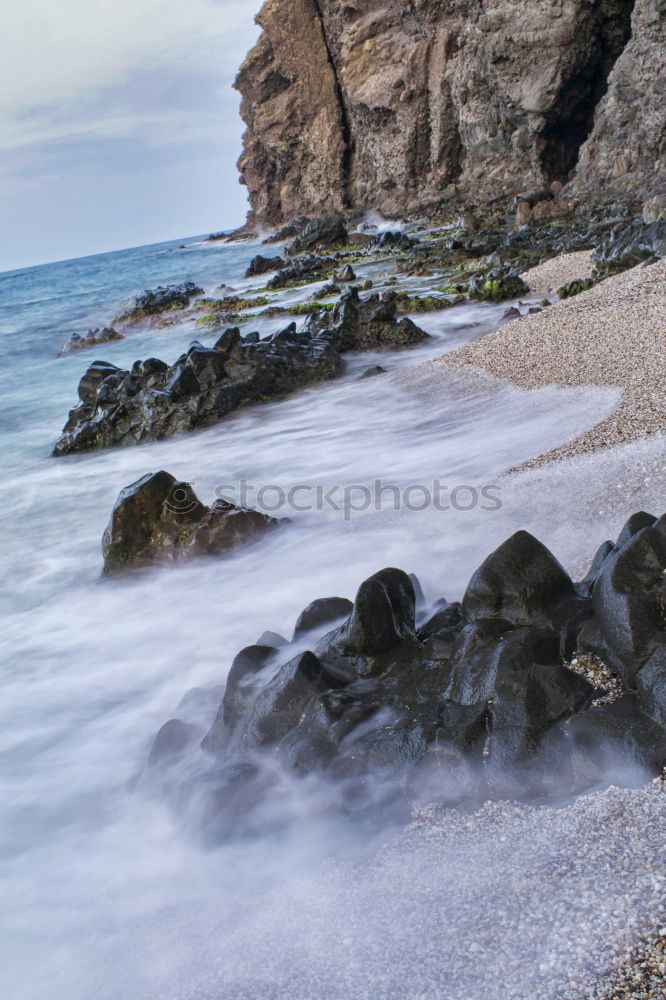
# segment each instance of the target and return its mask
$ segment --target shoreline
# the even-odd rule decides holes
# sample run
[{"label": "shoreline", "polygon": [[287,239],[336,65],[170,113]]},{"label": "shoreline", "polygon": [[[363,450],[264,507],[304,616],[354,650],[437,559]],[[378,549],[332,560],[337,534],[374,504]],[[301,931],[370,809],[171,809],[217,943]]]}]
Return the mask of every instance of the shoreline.
[{"label": "shoreline", "polygon": [[523,389],[537,389],[549,386],[574,387],[598,386],[620,389],[623,394],[611,415],[580,436],[521,465],[521,469],[602,449],[664,432],[666,428],[666,389],[663,378],[666,358],[666,259],[647,266],[641,265],[609,278],[575,297],[557,302],[542,312],[513,321],[478,341],[435,359],[424,366],[436,370],[442,364],[476,369],[485,375],[505,380]]}]

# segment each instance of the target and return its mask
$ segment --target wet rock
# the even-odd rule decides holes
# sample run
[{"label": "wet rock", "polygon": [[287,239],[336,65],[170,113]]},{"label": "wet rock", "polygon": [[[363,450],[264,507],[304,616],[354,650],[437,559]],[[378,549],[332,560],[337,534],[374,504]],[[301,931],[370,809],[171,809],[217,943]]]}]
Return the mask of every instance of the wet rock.
[{"label": "wet rock", "polygon": [[124,339],[123,334],[110,327],[105,327],[101,329],[91,329],[85,337],[78,334],[73,334],[60,350],[57,356],[62,357],[74,352],[91,348],[106,343]]},{"label": "wet rock", "polygon": [[286,264],[285,260],[279,256],[268,258],[262,255],[257,255],[252,260],[245,274],[246,278],[257,276],[284,268]]},{"label": "wet rock", "polygon": [[79,384],[80,404],[72,410],[53,452],[57,456],[70,453],[164,438],[216,422],[240,407],[273,397],[284,396],[300,386],[337,376],[342,367],[339,338],[314,332],[293,336],[283,330],[266,341],[254,334],[242,338],[238,328],[230,328],[223,333],[211,350],[196,343],[171,367],[155,360],[135,364],[132,375],[104,362],[94,362]]},{"label": "wet rock", "polygon": [[414,247],[414,241],[404,233],[399,231],[386,231],[376,236],[369,245],[370,249],[381,250],[406,250],[408,251]]},{"label": "wet rock", "polygon": [[252,696],[256,694],[257,675],[261,673],[277,652],[277,648],[271,645],[258,644],[243,648],[234,659],[227,678],[226,686],[219,710],[209,731],[202,742],[203,748],[212,753],[220,753],[225,747],[231,728],[238,723],[251,704]]},{"label": "wet rock", "polygon": [[614,781],[621,784],[642,782],[650,774],[658,774],[666,763],[666,729],[642,711],[637,696],[626,692],[622,697],[611,703],[593,707],[575,716],[569,724],[567,735],[571,745],[574,769],[579,787],[587,787],[599,781],[606,783]]},{"label": "wet rock", "polygon": [[315,314],[308,319],[306,329],[312,332],[324,331],[336,341],[342,351],[371,349],[381,347],[409,346],[428,338],[428,334],[407,318],[399,319],[395,303],[386,300],[382,301],[376,293],[362,300],[357,290],[353,287],[344,292],[332,311]]},{"label": "wet rock", "polygon": [[188,483],[179,482],[167,472],[161,471],[144,477],[121,491],[103,537],[104,573],[108,575],[121,573],[128,570],[173,562],[204,555],[218,556],[255,540],[281,522],[257,511],[240,508],[219,499],[210,509],[201,503]]},{"label": "wet rock", "polygon": [[264,631],[258,639],[256,644],[270,646],[278,648],[288,644],[288,640],[283,636],[277,633],[270,631]]},{"label": "wet rock", "polygon": [[576,279],[561,286],[558,290],[558,295],[560,299],[566,299],[572,297],[590,289],[596,284],[596,280],[591,277],[583,279]]},{"label": "wet rock", "polygon": [[[661,553],[658,538],[666,544],[666,523],[641,512],[629,521],[616,545],[608,542],[598,551],[583,589],[593,588],[593,601],[581,597],[553,555],[532,536],[520,531],[491,554],[471,579],[462,604],[439,601],[416,625],[414,580],[397,568],[384,569],[362,583],[353,604],[338,598],[313,602],[300,617],[292,644],[268,635],[234,659],[222,704],[203,746],[216,757],[212,777],[219,783],[218,816],[230,822],[222,804],[235,796],[231,775],[245,774],[243,809],[253,810],[279,793],[275,777],[285,767],[297,776],[320,771],[339,806],[359,813],[378,797],[385,803],[424,796],[452,803],[502,795],[526,799],[580,790],[610,779],[627,782],[666,763],[666,630],[651,632],[647,655],[631,679],[633,690],[617,689],[612,698],[565,662],[562,637],[570,629],[574,646],[587,628],[589,614],[608,649],[624,641],[607,609],[604,578],[608,576],[621,598],[640,598],[642,616],[653,597],[663,601],[653,586]],[[311,652],[297,648],[305,633],[344,615],[346,620],[326,633]]]},{"label": "wet rock", "polygon": [[607,539],[599,548],[594,556],[588,572],[581,582],[575,584],[576,592],[581,596],[587,598],[591,597],[592,591],[603,565],[607,558],[614,549],[614,543]]},{"label": "wet rock", "polygon": [[478,278],[473,279],[469,284],[468,291],[470,297],[476,300],[497,302],[529,295],[529,288],[519,274],[511,272],[509,268],[502,267],[492,271]]},{"label": "wet rock", "polygon": [[348,233],[341,216],[327,215],[307,221],[290,246],[288,252],[292,255],[336,245],[344,245],[347,241]]},{"label": "wet rock", "polygon": [[158,732],[151,748],[147,763],[147,768],[152,769],[158,766],[164,766],[180,758],[187,749],[195,745],[200,736],[198,728],[179,719],[172,719],[165,723]]},{"label": "wet rock", "polygon": [[631,536],[604,561],[592,592],[594,615],[581,634],[580,648],[582,652],[596,655],[619,673],[627,685],[632,685],[637,673],[663,642],[666,625],[666,531],[656,524],[641,529]]},{"label": "wet rock", "polygon": [[619,273],[651,259],[663,257],[666,253],[666,221],[658,221],[647,224],[641,220],[634,220],[626,226],[614,228],[602,236],[593,255],[596,276],[603,277]]},{"label": "wet rock", "polygon": [[295,626],[294,637],[295,638],[323,625],[331,623],[341,618],[349,616],[354,606],[352,602],[345,598],[332,597],[318,599],[309,604],[300,614]]},{"label": "wet rock", "polygon": [[525,625],[540,621],[550,621],[556,609],[564,600],[576,596],[571,578],[545,546],[526,531],[518,531],[488,557],[472,577],[462,601],[463,614],[469,619],[494,618],[504,619],[515,625]]},{"label": "wet rock", "polygon": [[149,290],[123,304],[116,321],[131,324],[144,318],[167,311],[183,309],[190,304],[192,298],[203,293],[203,289],[199,288],[195,283],[188,281],[179,285],[159,286],[153,290]]},{"label": "wet rock", "polygon": [[386,373],[387,369],[379,365],[375,365],[377,366],[372,366],[365,370],[359,378],[361,379],[365,379],[377,376]]},{"label": "wet rock", "polygon": [[270,290],[277,290],[294,285],[305,284],[320,279],[331,270],[333,263],[329,258],[308,255],[296,258],[276,274],[268,283],[266,287]]}]

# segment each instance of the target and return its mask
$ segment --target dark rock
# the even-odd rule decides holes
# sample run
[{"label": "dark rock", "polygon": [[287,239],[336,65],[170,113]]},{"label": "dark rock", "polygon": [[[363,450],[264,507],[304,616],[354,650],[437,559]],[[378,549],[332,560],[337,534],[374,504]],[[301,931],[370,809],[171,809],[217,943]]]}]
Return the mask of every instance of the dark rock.
[{"label": "dark rock", "polygon": [[[218,786],[211,809],[225,828],[238,822],[238,811],[258,816],[262,801],[271,816],[283,800],[279,776],[285,767],[295,775],[322,772],[332,796],[327,802],[359,816],[412,799],[457,804],[505,795],[525,799],[582,790],[609,780],[632,782],[666,763],[666,630],[639,631],[645,657],[633,675],[635,689],[611,700],[563,662],[563,652],[593,625],[608,651],[625,641],[606,605],[607,576],[615,589],[610,600],[619,600],[620,627],[627,617],[624,598],[638,600],[638,615],[649,618],[654,597],[663,604],[663,582],[655,589],[661,542],[666,547],[666,518],[647,525],[649,514],[631,518],[619,549],[606,542],[596,557],[583,589],[593,588],[594,599],[582,598],[549,551],[525,531],[517,533],[490,555],[470,581],[462,604],[439,601],[416,629],[414,580],[398,569],[384,569],[361,584],[353,606],[339,598],[313,602],[299,619],[294,638],[346,614],[348,619],[322,636],[313,654],[270,634],[235,658],[218,715],[203,743],[216,759],[205,780]],[[642,624],[632,604],[630,625]],[[260,748],[277,756],[256,755]]]},{"label": "dark rock", "polygon": [[275,527],[281,522],[260,512],[236,507],[224,501],[217,501],[211,509],[201,504],[189,484],[178,481],[166,471],[146,475],[120,492],[103,538],[104,574],[116,574],[130,569],[162,564],[202,555],[219,555],[255,540],[268,529]]},{"label": "dark rock", "polygon": [[285,260],[279,256],[268,258],[262,255],[258,255],[254,257],[245,273],[245,277],[248,278],[279,270],[287,265]]},{"label": "dark rock", "polygon": [[362,300],[354,287],[344,292],[332,311],[312,315],[307,320],[306,329],[312,332],[325,331],[334,338],[342,351],[371,349],[386,346],[408,346],[428,338],[428,334],[407,318],[399,319],[394,303],[380,300],[377,293]]},{"label": "dark rock", "polygon": [[308,255],[296,258],[278,272],[267,284],[267,290],[279,290],[292,285],[308,283],[320,279],[332,270],[333,262],[328,258]]},{"label": "dark rock", "polygon": [[614,543],[608,540],[601,545],[594,556],[589,570],[584,579],[575,585],[576,592],[581,596],[587,598],[591,596],[594,585],[605,561],[614,549]]},{"label": "dark rock", "polygon": [[615,546],[618,550],[636,534],[645,527],[651,527],[658,521],[655,516],[643,511],[639,511],[631,515],[623,527],[616,541]]},{"label": "dark rock", "polygon": [[85,337],[75,333],[70,338],[63,346],[58,353],[57,357],[62,357],[79,350],[87,349],[105,343],[124,339],[123,335],[111,327],[105,327],[102,329],[91,329]]},{"label": "dark rock", "polygon": [[666,643],[655,650],[655,651],[637,673],[635,681],[640,705],[643,711],[661,725],[666,727]]},{"label": "dark rock", "polygon": [[386,369],[379,365],[375,365],[365,370],[359,378],[364,379],[370,378],[379,375],[387,373],[387,369]]},{"label": "dark rock", "polygon": [[134,323],[146,317],[172,310],[184,309],[190,302],[192,298],[203,293],[203,289],[199,288],[195,283],[188,281],[179,285],[161,286],[153,290],[147,290],[142,294],[130,300],[121,307],[122,311],[117,318],[118,322]]},{"label": "dark rock", "polygon": [[642,712],[636,695],[628,692],[612,703],[593,707],[573,718],[568,727],[568,737],[571,743],[575,773],[578,785],[584,788],[594,783],[615,781],[622,784],[645,781],[646,773],[658,774],[666,763],[666,730],[653,719]]},{"label": "dark rock", "polygon": [[596,275],[604,277],[619,273],[648,260],[660,258],[666,255],[666,221],[659,221],[647,224],[639,217],[628,225],[613,229],[602,237],[593,255]]},{"label": "dark rock", "polygon": [[505,311],[502,318],[505,319],[511,319],[520,318],[521,314],[519,309],[514,306],[512,306]]},{"label": "dark rock", "polygon": [[183,754],[186,749],[194,745],[200,736],[199,731],[196,726],[187,723],[179,719],[172,719],[165,723],[158,732],[151,747],[147,763],[149,769],[159,766],[163,766],[176,760]]},{"label": "dark rock", "polygon": [[470,298],[477,300],[499,302],[524,296],[529,295],[529,288],[519,274],[515,273],[508,267],[501,267],[474,279],[469,283],[468,292]]},{"label": "dark rock", "polygon": [[413,248],[415,244],[404,232],[386,231],[376,236],[372,241],[370,245],[370,249],[385,250],[389,249],[394,250],[409,250]]},{"label": "dark rock", "polygon": [[227,678],[226,689],[216,717],[208,733],[202,743],[203,748],[214,755],[222,752],[225,747],[230,730],[243,717],[250,705],[252,696],[256,693],[256,679],[278,651],[272,646],[256,644],[242,649],[234,659]]},{"label": "dark rock", "polygon": [[354,606],[352,602],[345,598],[333,597],[316,599],[302,611],[296,623],[294,634],[295,638],[323,625],[331,623],[339,619],[348,617],[352,611]]},{"label": "dark rock", "polygon": [[288,252],[293,255],[320,248],[329,247],[333,245],[342,245],[347,242],[348,232],[341,217],[330,215],[313,219],[307,222],[300,231],[289,248]]},{"label": "dark rock", "polygon": [[288,640],[283,636],[277,633],[270,631],[264,631],[257,640],[257,645],[264,645],[278,648],[288,644]]},{"label": "dark rock", "polygon": [[573,584],[569,576],[545,546],[526,531],[518,531],[487,558],[471,579],[462,602],[463,613],[468,619],[495,618],[505,619],[515,625],[527,625],[539,621],[552,621],[554,611],[562,601],[575,596]]},{"label": "dark rock", "polygon": [[664,640],[666,621],[664,610],[666,594],[666,533],[656,525],[641,529],[605,560],[593,589],[592,597],[594,617],[584,628],[580,638],[580,652],[596,654],[616,671],[631,686],[637,673]]},{"label": "dark rock", "polygon": [[348,264],[339,271],[335,273],[334,277],[336,282],[350,282],[356,280],[356,275],[351,265]]}]

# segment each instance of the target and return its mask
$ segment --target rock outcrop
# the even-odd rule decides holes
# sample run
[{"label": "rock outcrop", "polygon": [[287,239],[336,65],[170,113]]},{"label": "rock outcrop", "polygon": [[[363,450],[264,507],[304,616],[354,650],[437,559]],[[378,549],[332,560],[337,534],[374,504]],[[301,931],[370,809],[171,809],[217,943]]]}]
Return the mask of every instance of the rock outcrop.
[{"label": "rock outcrop", "polygon": [[156,357],[134,363],[130,372],[105,361],[94,361],[79,382],[79,404],[73,408],[53,452],[54,456],[160,439],[215,423],[242,406],[285,395],[304,385],[336,377],[344,366],[342,352],[382,347],[404,347],[426,339],[428,335],[407,318],[399,319],[394,304],[380,301],[376,295],[362,301],[354,289],[346,291],[331,316],[326,310],[313,316],[306,330],[298,333],[295,323],[262,339],[257,331],[243,336],[237,327],[228,328],[210,349],[195,340],[171,367]]},{"label": "rock outcrop", "polygon": [[[233,661],[225,694],[209,731],[198,735],[213,764],[200,757],[204,787],[212,793],[206,818],[217,831],[226,831],[274,791],[280,796],[279,768],[297,775],[318,774],[339,791],[344,808],[371,809],[378,795],[394,801],[424,794],[443,802],[511,795],[523,798],[577,792],[601,782],[658,770],[666,764],[666,631],[664,576],[666,568],[666,521],[641,512],[630,519],[615,543],[602,545],[585,580],[575,584],[547,548],[525,531],[519,531],[492,553],[472,577],[461,604],[441,600],[428,610],[416,579],[397,568],[385,568],[361,584],[353,605],[337,597],[316,601],[301,613],[291,645],[264,632],[257,645],[242,650]],[[183,752],[197,752],[195,734]],[[182,772],[191,780],[192,757]],[[180,735],[191,719],[178,719]]]},{"label": "rock outcrop", "polygon": [[[236,84],[242,95],[241,112],[248,126],[239,167],[250,196],[252,225],[276,226],[300,214],[315,216],[347,210],[377,209],[395,218],[456,197],[473,201],[543,189],[550,218],[565,213],[569,192],[638,203],[665,192],[666,0],[599,0],[595,3],[513,0],[481,4],[478,0],[267,0],[258,17],[263,33],[240,70]],[[565,185],[563,209],[547,201]]]},{"label": "rock outcrop", "polygon": [[189,483],[179,482],[166,471],[146,475],[122,490],[114,507],[102,541],[105,575],[113,575],[135,569],[187,560],[199,556],[219,556],[256,540],[267,531],[278,526],[281,521],[255,510],[237,507],[227,501],[217,500],[210,508],[201,503]]}]

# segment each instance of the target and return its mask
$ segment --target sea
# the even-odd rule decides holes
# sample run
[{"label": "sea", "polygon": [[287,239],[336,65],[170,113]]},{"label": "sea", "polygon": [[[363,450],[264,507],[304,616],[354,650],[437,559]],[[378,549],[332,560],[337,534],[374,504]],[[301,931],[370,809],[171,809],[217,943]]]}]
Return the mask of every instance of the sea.
[{"label": "sea", "polygon": [[[229,243],[188,238],[0,274],[0,446],[3,470],[0,665],[0,892],[3,927],[0,996],[11,1000],[175,1000],[428,996],[409,986],[373,985],[345,931],[348,920],[371,930],[385,903],[365,885],[358,854],[343,863],[346,833],[309,824],[307,795],[294,803],[289,828],[248,842],[212,846],[201,841],[188,815],[143,790],[141,779],[153,737],[191,689],[222,687],[234,655],[267,629],[289,636],[300,611],[317,596],[353,597],[363,579],[385,566],[398,566],[419,576],[427,600],[460,598],[470,574],[488,552],[519,527],[534,531],[569,565],[587,557],[628,512],[620,509],[602,517],[604,481],[598,470],[506,474],[509,470],[579,434],[612,409],[617,397],[611,390],[552,388],[529,392],[432,360],[497,328],[507,305],[469,304],[413,317],[431,336],[413,349],[352,354],[341,377],[237,412],[213,427],[164,441],[54,459],[51,454],[87,365],[98,358],[123,366],[152,355],[172,363],[194,338],[211,345],[217,334],[189,320],[169,327],[146,325],[127,330],[124,340],[58,358],[58,351],[71,334],[110,324],[122,302],[146,289],[191,279],[213,296],[222,285],[244,294],[262,281],[243,277],[254,254],[278,252],[254,240]],[[247,498],[291,522],[260,542],[226,557],[103,579],[101,538],[120,489],[161,468],[190,483],[205,504],[222,495]],[[399,935],[373,945],[390,961],[404,958]],[[285,305],[318,293],[318,284],[281,293]],[[316,502],[294,505],[288,498],[294,486],[308,487]],[[270,333],[285,323],[260,317],[244,327]],[[370,262],[359,267],[359,277],[381,279],[381,265]],[[359,378],[378,364],[387,374]],[[418,292],[425,280],[400,278]],[[344,951],[353,952],[353,986]],[[482,503],[488,489],[496,502]]]}]

